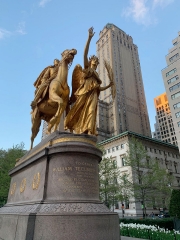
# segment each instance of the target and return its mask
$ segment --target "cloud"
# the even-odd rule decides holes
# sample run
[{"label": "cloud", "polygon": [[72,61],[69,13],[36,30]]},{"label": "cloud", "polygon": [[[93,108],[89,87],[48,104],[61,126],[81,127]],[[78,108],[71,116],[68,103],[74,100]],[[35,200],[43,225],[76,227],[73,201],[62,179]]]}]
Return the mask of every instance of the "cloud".
[{"label": "cloud", "polygon": [[154,21],[150,16],[150,10],[146,5],[147,0],[130,0],[130,6],[125,9],[124,10],[123,15],[127,17],[131,16],[135,22],[145,25],[149,25],[150,24]]},{"label": "cloud", "polygon": [[131,17],[136,23],[141,24],[146,26],[157,23],[157,19],[155,15],[155,8],[159,7],[159,6],[163,8],[170,4],[174,2],[174,0],[129,0],[129,6],[124,9],[122,15],[127,17]]},{"label": "cloud", "polygon": [[39,3],[40,8],[41,7],[44,7],[47,3],[51,1],[52,0],[41,0]]},{"label": "cloud", "polygon": [[23,35],[27,34],[25,30],[25,22],[20,22],[18,25],[17,30],[13,31],[9,31],[5,29],[1,28],[0,29],[0,40],[4,39],[11,36],[19,34],[17,35]]},{"label": "cloud", "polygon": [[25,35],[26,34],[25,27],[25,22],[20,22],[18,25],[16,32],[20,34],[21,35]]},{"label": "cloud", "polygon": [[158,7],[156,6],[165,7],[170,4],[174,2],[174,0],[153,0],[153,8]]},{"label": "cloud", "polygon": [[0,39],[3,39],[10,36],[12,33],[9,31],[5,29],[0,28]]}]

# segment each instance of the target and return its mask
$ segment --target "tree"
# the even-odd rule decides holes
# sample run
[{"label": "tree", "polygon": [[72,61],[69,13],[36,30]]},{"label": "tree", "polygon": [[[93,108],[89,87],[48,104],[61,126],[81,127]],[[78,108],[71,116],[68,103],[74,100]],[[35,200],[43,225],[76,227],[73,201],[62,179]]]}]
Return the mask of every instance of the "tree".
[{"label": "tree", "polygon": [[7,198],[10,184],[10,177],[8,174],[8,173],[15,165],[17,159],[22,157],[26,152],[24,149],[24,145],[22,142],[21,144],[14,146],[8,150],[0,149],[0,188],[0,201],[3,201]]},{"label": "tree", "polygon": [[105,204],[105,205],[109,207],[109,208],[113,206],[114,207],[115,202],[118,201],[119,197],[119,189],[118,178],[120,174],[119,168],[117,166],[117,162],[111,158],[103,157],[101,162],[99,165],[99,172],[100,194],[100,198]]},{"label": "tree", "polygon": [[157,195],[162,199],[165,194],[170,194],[170,183],[173,181],[171,176],[167,173],[165,169],[160,168],[159,164],[157,159],[154,159],[149,156],[142,143],[136,138],[132,138],[129,143],[129,149],[125,158],[126,165],[131,167],[132,171],[132,175],[129,179],[133,193],[135,199],[141,202],[143,212],[143,216],[146,216],[146,207],[150,202],[157,201]]},{"label": "tree", "polygon": [[171,217],[176,217],[180,219],[180,200],[179,202],[180,198],[180,190],[178,189],[173,189],[172,192],[170,202],[169,209],[169,213]]}]

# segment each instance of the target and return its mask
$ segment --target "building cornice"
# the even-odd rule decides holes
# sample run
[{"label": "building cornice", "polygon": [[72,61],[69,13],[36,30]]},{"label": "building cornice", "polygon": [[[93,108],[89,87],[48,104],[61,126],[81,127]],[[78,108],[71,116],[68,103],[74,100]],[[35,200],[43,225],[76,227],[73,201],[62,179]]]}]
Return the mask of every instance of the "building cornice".
[{"label": "building cornice", "polygon": [[110,138],[99,143],[97,144],[100,146],[102,146],[106,144],[114,141],[124,137],[126,136],[130,137],[134,137],[144,140],[157,144],[157,143],[161,145],[167,146],[168,147],[173,148],[178,150],[178,147],[172,144],[167,143],[159,140],[158,139],[154,139],[150,137],[144,136],[140,134],[134,132],[128,131],[125,132],[120,134],[112,137],[113,138]]}]

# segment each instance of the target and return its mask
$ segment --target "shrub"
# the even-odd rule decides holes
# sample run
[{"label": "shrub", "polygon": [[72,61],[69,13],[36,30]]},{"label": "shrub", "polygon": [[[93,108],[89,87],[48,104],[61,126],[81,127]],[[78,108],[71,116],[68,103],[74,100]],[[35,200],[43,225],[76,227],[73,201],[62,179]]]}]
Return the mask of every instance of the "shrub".
[{"label": "shrub", "polygon": [[171,196],[169,209],[169,213],[171,217],[175,217],[180,218],[180,190],[177,190],[173,189]]}]

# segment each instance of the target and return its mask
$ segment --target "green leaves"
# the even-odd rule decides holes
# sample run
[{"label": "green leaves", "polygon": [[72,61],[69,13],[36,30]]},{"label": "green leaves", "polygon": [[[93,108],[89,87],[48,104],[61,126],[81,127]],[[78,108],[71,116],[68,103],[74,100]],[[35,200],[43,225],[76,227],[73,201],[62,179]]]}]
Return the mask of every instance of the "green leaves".
[{"label": "green leaves", "polygon": [[144,210],[147,205],[154,207],[159,204],[159,207],[162,207],[163,200],[166,195],[166,200],[168,200],[168,196],[170,196],[171,191],[170,186],[173,181],[173,177],[166,172],[167,171],[160,166],[158,160],[149,156],[143,144],[137,138],[131,138],[129,145],[129,149],[125,158],[127,165],[131,167],[132,171],[132,176],[130,180],[131,184],[131,188],[135,199],[144,204]]},{"label": "green leaves", "polygon": [[178,189],[173,189],[172,192],[171,196],[169,209],[169,213],[171,217],[175,217],[180,218],[180,190]]},{"label": "green leaves", "polygon": [[107,201],[109,206],[112,205],[113,205],[114,200],[117,199],[118,193],[118,184],[117,179],[120,173],[116,163],[112,158],[106,158],[104,156],[100,164],[99,165],[99,173],[100,191],[100,199],[107,204]]},{"label": "green leaves", "polygon": [[8,174],[8,173],[15,165],[17,159],[20,158],[25,154],[24,145],[22,142],[21,144],[14,146],[8,150],[0,149],[0,199],[8,196],[9,187],[10,183],[10,178]]}]

